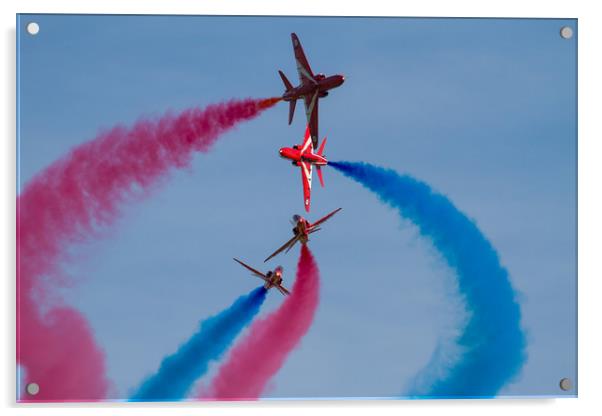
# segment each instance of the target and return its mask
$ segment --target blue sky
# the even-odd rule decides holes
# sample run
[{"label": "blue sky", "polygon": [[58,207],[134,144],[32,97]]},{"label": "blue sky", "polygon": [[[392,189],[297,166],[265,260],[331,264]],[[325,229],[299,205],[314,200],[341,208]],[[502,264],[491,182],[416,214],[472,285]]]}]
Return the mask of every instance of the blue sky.
[{"label": "blue sky", "polygon": [[[276,71],[281,68],[292,81],[297,79],[289,34],[298,33],[314,72],[344,73],[347,82],[320,103],[320,134],[329,138],[325,153],[331,160],[363,160],[413,175],[443,193],[474,220],[497,249],[519,294],[528,342],[528,361],[520,377],[501,392],[508,395],[559,395],[558,379],[576,376],[576,37],[566,41],[559,36],[560,27],[567,24],[577,30],[575,20],[175,17],[24,15],[18,23],[20,73],[19,177],[21,185],[70,149],[117,123],[130,124],[139,118],[237,97],[262,97],[280,94],[284,90]],[[79,260],[66,266],[79,284],[64,291],[66,298],[86,314],[108,356],[109,374],[117,389],[113,398],[124,398],[196,329],[198,321],[217,312],[258,284],[230,259],[235,255],[257,265],[290,235],[289,217],[303,211],[299,172],[277,157],[277,148],[301,141],[305,122],[300,106],[292,126],[287,125],[288,106],[282,104],[223,137],[211,153],[197,156],[188,170],[176,172],[146,201],[126,206],[122,218],[99,240],[75,248]],[[426,364],[440,337],[452,339],[465,313],[451,272],[428,243],[418,238],[416,229],[357,185],[331,169],[324,170],[326,189],[314,188],[310,220],[340,206],[344,208],[310,243],[322,272],[321,301],[313,328],[273,381],[267,397],[398,396],[411,378]],[[290,253],[269,264],[282,264],[291,280],[298,254]],[[41,25],[36,37],[25,35],[24,26],[32,19]],[[263,313],[277,307],[282,298],[270,292]]]}]

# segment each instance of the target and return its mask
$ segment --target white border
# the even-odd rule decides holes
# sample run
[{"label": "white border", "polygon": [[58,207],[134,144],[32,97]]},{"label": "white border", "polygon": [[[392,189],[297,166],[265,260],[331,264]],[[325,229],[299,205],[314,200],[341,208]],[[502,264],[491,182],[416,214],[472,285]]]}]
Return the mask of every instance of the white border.
[{"label": "white border", "polygon": [[[533,414],[564,415],[575,412],[585,414],[599,407],[597,401],[600,371],[600,357],[602,350],[599,319],[602,271],[597,260],[601,246],[596,237],[601,234],[600,219],[602,208],[600,193],[601,164],[600,93],[602,21],[593,1],[530,1],[526,0],[486,1],[473,0],[396,2],[381,0],[358,2],[332,0],[296,2],[258,0],[204,1],[178,0],[148,1],[132,0],[91,0],[87,1],[61,0],[5,0],[1,2],[2,38],[2,123],[4,133],[2,143],[2,199],[0,221],[3,237],[0,241],[0,264],[4,266],[2,302],[4,310],[0,346],[3,363],[0,379],[1,406],[7,408],[6,414],[80,415],[84,412],[95,415],[170,415],[210,413],[264,415],[305,414],[309,411],[322,414],[341,411],[351,415],[364,415],[367,411],[380,415],[407,412],[424,414],[469,415],[473,414],[504,415],[511,412],[528,411]],[[36,406],[15,404],[14,324],[15,264],[15,14],[19,13],[212,14],[288,15],[407,16],[533,17],[579,18],[579,280],[579,399],[535,400],[474,400],[402,401],[266,402],[247,404],[210,403],[156,404],[54,405]]]}]

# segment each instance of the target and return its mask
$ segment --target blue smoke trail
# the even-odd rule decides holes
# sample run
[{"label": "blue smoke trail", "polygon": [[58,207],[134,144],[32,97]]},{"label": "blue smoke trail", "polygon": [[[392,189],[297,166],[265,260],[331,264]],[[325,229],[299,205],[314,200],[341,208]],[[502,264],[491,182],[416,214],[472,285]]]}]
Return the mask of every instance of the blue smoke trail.
[{"label": "blue smoke trail", "polygon": [[494,396],[508,382],[517,376],[525,360],[525,336],[520,326],[521,313],[506,270],[501,266],[495,249],[480,231],[474,222],[456,208],[448,198],[434,191],[426,184],[406,175],[401,175],[394,171],[360,162],[329,162],[330,165],[376,194],[381,201],[398,210],[400,215],[416,224],[421,235],[430,240],[456,274],[459,290],[465,301],[469,314],[468,320],[462,333],[456,341],[462,353],[458,360],[442,375],[433,378],[434,368],[440,366],[438,358],[441,352],[439,348],[421,375],[417,376],[409,395],[436,397],[481,397]]},{"label": "blue smoke trail", "polygon": [[238,298],[230,307],[216,315],[208,318],[200,323],[199,330],[174,353],[163,360],[157,372],[146,379],[132,396],[130,401],[156,401],[179,400],[185,398],[196,381],[207,372],[209,363],[220,358],[230,346],[238,335],[252,320],[259,310],[265,299],[267,290],[262,286]]}]

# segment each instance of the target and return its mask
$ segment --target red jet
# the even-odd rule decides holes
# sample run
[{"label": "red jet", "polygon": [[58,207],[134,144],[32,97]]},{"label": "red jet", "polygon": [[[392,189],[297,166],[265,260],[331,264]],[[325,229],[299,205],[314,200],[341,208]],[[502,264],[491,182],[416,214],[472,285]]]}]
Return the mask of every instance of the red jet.
[{"label": "red jet", "polygon": [[343,208],[338,208],[312,224],[304,218],[298,215],[293,215],[293,222],[295,226],[292,230],[294,235],[292,238],[279,248],[267,258],[263,261],[266,262],[280,253],[285,250],[286,254],[299,240],[302,244],[306,244],[309,240],[309,235],[320,230],[319,225],[323,223],[329,219]]},{"label": "red jet", "polygon": [[314,148],[310,133],[310,127],[308,126],[305,133],[304,140],[302,145],[296,145],[291,148],[282,148],[278,151],[281,157],[291,160],[294,166],[299,166],[301,170],[303,189],[305,210],[309,212],[310,208],[312,173],[312,166],[316,165],[318,172],[318,176],[322,187],[325,187],[321,170],[321,166],[327,165],[328,162],[323,155],[323,151],[326,143],[326,138],[324,138],[317,153],[314,153]]},{"label": "red jet", "polygon": [[234,260],[247,269],[252,272],[254,276],[258,277],[264,281],[264,287],[267,291],[273,287],[277,288],[283,295],[289,295],[290,293],[286,288],[282,286],[283,278],[282,279],[283,268],[280,266],[276,267],[273,271],[269,271],[265,274],[249,266],[238,259],[234,258]]},{"label": "red jet", "polygon": [[335,75],[327,77],[321,73],[314,75],[307,60],[300,42],[296,34],[292,33],[291,35],[296,62],[300,80],[300,85],[294,88],[282,71],[278,71],[287,91],[282,95],[282,100],[290,102],[289,113],[289,125],[292,123],[297,99],[303,98],[304,100],[307,120],[310,130],[314,148],[318,147],[318,103],[319,99],[327,96],[330,89],[336,88],[343,84],[345,77],[342,75]]}]

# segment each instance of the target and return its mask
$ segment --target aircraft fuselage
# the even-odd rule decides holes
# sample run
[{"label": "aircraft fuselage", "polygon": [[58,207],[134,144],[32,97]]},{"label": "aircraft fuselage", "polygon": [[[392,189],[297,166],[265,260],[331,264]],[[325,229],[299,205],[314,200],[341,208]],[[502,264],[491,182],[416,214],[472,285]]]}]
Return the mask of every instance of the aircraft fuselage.
[{"label": "aircraft fuselage", "polygon": [[279,150],[280,157],[291,160],[296,167],[300,161],[307,162],[314,165],[322,166],[327,165],[327,161],[325,157],[321,155],[307,151],[302,153],[298,145],[291,148],[285,147]]},{"label": "aircraft fuselage", "polygon": [[316,83],[306,82],[296,87],[285,92],[281,98],[285,101],[290,101],[300,99],[306,96],[313,96],[317,89],[319,98],[327,96],[329,90],[339,87],[344,83],[345,77],[342,75],[335,75],[327,77],[319,73],[316,77]]},{"label": "aircraft fuselage", "polygon": [[269,289],[273,287],[278,286],[283,282],[282,273],[281,271],[277,270],[273,272],[271,271],[266,274],[266,275],[269,281],[270,282],[265,282],[264,287],[265,289]]},{"label": "aircraft fuselage", "polygon": [[296,226],[293,228],[292,232],[293,230],[294,235],[300,235],[299,240],[302,244],[306,244],[308,240],[309,232],[308,233],[309,223],[302,217],[296,222]]}]

